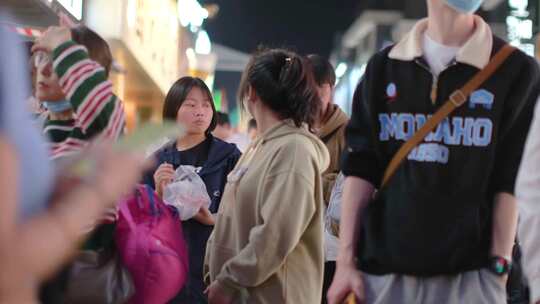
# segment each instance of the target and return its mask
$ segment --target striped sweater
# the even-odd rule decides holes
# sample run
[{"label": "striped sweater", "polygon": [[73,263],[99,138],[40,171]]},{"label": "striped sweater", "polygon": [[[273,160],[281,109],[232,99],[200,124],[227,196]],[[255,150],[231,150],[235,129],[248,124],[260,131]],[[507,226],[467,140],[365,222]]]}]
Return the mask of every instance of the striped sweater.
[{"label": "striped sweater", "polygon": [[52,159],[74,154],[84,149],[90,140],[100,137],[107,139],[116,140],[122,132],[126,120],[122,103],[112,92],[112,83],[108,81],[103,67],[91,60],[85,47],[69,41],[56,48],[53,52],[53,67],[59,78],[59,82],[66,97],[71,103],[74,111],[73,120],[65,121],[46,120],[43,131],[50,139],[52,143],[51,152]]}]

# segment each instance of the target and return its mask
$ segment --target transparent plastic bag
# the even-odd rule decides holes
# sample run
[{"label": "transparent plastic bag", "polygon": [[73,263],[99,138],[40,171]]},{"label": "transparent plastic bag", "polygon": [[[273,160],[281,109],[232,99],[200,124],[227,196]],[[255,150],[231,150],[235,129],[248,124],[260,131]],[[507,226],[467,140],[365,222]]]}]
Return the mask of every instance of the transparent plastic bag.
[{"label": "transparent plastic bag", "polygon": [[207,192],[206,186],[201,178],[197,173],[195,167],[191,166],[180,166],[176,171],[174,181],[165,187],[163,197],[165,203],[176,208],[179,214],[180,219],[184,221],[194,217],[199,211],[201,207],[209,208],[210,204],[210,198]]}]

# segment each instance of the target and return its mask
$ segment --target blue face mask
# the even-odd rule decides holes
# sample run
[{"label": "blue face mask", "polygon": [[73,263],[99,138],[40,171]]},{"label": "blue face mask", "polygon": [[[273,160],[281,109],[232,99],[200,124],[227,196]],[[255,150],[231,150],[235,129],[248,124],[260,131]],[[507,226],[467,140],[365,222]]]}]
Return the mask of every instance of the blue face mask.
[{"label": "blue face mask", "polygon": [[62,101],[48,102],[43,102],[45,107],[51,112],[55,113],[59,113],[64,112],[71,109],[72,108],[71,103],[67,100],[60,100]]},{"label": "blue face mask", "polygon": [[473,13],[479,9],[483,2],[483,0],[445,0],[448,5],[454,9],[462,13],[469,14]]}]

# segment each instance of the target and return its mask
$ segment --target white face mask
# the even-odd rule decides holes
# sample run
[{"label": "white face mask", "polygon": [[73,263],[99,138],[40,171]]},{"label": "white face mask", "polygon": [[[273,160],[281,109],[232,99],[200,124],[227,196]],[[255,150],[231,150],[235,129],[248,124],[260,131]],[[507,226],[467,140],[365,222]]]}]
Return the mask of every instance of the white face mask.
[{"label": "white face mask", "polygon": [[43,102],[45,107],[51,112],[54,113],[61,113],[73,108],[69,100],[63,100],[61,101],[49,102],[45,101]]},{"label": "white face mask", "polygon": [[475,12],[479,9],[483,2],[483,0],[445,0],[446,3],[452,8],[462,13],[469,14],[471,14]]}]

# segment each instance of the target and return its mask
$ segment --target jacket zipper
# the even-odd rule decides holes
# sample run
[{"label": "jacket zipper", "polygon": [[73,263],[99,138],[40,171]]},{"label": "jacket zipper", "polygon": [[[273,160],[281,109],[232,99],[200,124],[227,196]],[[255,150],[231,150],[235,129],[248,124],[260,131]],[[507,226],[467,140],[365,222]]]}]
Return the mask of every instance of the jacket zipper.
[{"label": "jacket zipper", "polygon": [[[419,66],[423,68],[432,75],[432,83],[430,95],[431,100],[433,105],[435,105],[437,100],[438,94],[438,85],[439,77],[438,77],[433,73],[432,72],[430,68],[417,59],[415,61]],[[457,63],[454,59],[439,75],[445,71],[450,67],[456,65]]]}]

